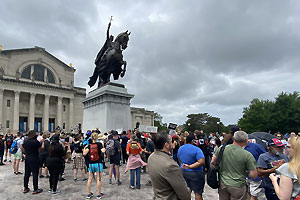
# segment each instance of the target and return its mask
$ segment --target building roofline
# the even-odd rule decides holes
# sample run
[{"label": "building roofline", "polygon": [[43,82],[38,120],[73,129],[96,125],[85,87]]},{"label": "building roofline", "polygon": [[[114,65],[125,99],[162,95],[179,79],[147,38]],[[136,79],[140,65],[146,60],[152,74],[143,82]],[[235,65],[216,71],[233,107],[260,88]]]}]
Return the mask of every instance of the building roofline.
[{"label": "building roofline", "polygon": [[19,53],[30,52],[40,52],[45,53],[58,62],[63,65],[66,69],[71,70],[74,72],[76,71],[76,69],[72,67],[71,67],[53,55],[47,51],[46,52],[45,48],[40,47],[36,46],[34,48],[30,48],[14,49],[4,50],[0,51],[0,54],[6,55],[10,55],[9,54],[17,52],[17,53],[21,52]]}]

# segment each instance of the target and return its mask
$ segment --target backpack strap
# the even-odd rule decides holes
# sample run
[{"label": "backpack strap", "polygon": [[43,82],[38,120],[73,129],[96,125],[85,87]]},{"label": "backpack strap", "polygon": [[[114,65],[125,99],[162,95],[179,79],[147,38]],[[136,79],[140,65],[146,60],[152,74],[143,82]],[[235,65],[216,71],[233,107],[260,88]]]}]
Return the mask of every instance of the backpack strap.
[{"label": "backpack strap", "polygon": [[221,161],[222,159],[223,153],[225,149],[226,145],[223,145],[220,150],[216,160],[215,168],[218,170],[219,170]]}]

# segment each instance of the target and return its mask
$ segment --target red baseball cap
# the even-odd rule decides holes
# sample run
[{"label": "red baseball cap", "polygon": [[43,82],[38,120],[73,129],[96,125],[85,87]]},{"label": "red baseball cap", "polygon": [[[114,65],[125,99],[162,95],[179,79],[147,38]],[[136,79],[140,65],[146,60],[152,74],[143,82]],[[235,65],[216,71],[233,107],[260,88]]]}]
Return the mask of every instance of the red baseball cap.
[{"label": "red baseball cap", "polygon": [[280,140],[276,138],[273,138],[268,141],[268,146],[274,145],[279,146],[283,146],[286,144],[283,144]]}]

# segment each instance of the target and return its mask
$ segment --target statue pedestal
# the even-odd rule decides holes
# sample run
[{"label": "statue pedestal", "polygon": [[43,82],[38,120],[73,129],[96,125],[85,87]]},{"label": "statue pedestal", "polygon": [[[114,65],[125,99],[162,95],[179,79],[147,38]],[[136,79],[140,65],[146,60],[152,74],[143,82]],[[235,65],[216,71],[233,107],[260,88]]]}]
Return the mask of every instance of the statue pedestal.
[{"label": "statue pedestal", "polygon": [[109,82],[109,83],[90,92],[89,93],[86,98],[81,101],[84,105],[83,120],[83,124],[82,129],[84,132],[98,128],[103,133],[112,130],[119,130],[117,129],[127,130],[131,129],[131,121],[130,100],[135,96],[128,93],[124,85]]}]

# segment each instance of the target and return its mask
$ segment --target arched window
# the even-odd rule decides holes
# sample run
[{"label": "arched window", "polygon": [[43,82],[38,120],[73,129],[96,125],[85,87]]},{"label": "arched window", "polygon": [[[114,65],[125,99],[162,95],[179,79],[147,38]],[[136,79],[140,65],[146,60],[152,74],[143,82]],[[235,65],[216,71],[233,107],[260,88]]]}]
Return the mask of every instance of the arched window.
[{"label": "arched window", "polygon": [[55,79],[53,74],[48,68],[47,70],[47,74],[48,82],[51,83],[55,83]]},{"label": "arched window", "polygon": [[[34,76],[34,80],[45,82],[45,73],[47,73],[47,79],[49,83],[55,83],[55,77],[52,71],[49,69],[41,65],[35,64],[37,65],[33,65],[33,68],[31,66],[31,65],[26,67],[23,71],[20,78],[31,79],[31,74],[33,73],[33,74]],[[33,72],[31,70],[33,69]]]},{"label": "arched window", "polygon": [[22,72],[21,77],[22,78],[30,79],[31,73],[31,66],[27,66],[29,67],[26,67],[24,71]]}]

